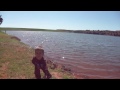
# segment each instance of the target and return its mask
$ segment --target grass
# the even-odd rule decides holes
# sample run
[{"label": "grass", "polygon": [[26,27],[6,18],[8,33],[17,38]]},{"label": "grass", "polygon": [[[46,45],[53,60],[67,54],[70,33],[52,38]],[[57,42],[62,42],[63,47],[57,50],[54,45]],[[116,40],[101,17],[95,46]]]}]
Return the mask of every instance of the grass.
[{"label": "grass", "polygon": [[[18,41],[19,40],[13,39],[11,39],[11,36],[4,33],[0,31],[0,79],[32,79],[36,78],[34,76],[34,67],[32,63],[31,62],[32,58],[34,54],[34,50],[28,46],[23,43]],[[73,79],[74,77],[70,74],[67,72],[62,72],[62,70],[58,68],[53,70],[49,68],[49,70],[53,77],[51,78],[54,79]],[[43,72],[42,75],[43,77]]]}]

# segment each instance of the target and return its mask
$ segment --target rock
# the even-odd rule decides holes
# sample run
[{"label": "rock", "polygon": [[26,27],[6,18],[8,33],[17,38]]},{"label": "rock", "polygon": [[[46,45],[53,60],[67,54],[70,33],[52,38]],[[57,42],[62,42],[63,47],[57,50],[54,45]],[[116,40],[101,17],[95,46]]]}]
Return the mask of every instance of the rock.
[{"label": "rock", "polygon": [[54,61],[50,67],[52,69],[56,69],[57,68],[57,64],[55,64]]},{"label": "rock", "polygon": [[15,36],[12,36],[11,39],[15,39],[19,41],[20,41],[22,40]]},{"label": "rock", "polygon": [[62,64],[62,69],[66,71],[71,72],[72,70],[71,69],[66,67],[63,65]]},{"label": "rock", "polygon": [[51,65],[52,63],[52,61],[51,60],[47,60],[46,62]]}]

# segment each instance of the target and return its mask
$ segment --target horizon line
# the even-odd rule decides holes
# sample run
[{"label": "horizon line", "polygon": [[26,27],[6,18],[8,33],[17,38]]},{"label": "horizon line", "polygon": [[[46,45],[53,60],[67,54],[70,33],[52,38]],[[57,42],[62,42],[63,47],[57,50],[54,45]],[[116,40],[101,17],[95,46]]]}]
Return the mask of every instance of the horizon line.
[{"label": "horizon line", "polygon": [[[45,29],[45,30],[74,30],[75,31],[75,29],[45,29],[45,28],[28,28],[28,27],[25,27],[25,28],[24,27],[0,27],[1,28]],[[107,31],[102,29],[102,30],[101,29],[96,29],[98,31],[98,30],[100,31],[101,30],[101,31]],[[109,30],[109,31],[120,31],[120,30]],[[90,30],[90,31],[94,29],[86,29],[86,30]],[[80,30],[80,29],[77,29],[77,30]],[[81,29],[82,30],[82,29]],[[85,29],[84,30],[85,30]]]}]

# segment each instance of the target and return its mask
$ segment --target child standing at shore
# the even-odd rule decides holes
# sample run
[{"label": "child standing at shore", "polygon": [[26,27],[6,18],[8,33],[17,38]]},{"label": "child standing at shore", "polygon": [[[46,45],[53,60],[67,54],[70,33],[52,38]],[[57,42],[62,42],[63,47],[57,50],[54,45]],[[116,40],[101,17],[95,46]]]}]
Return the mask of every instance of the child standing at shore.
[{"label": "child standing at shore", "polygon": [[47,66],[46,61],[45,62],[43,55],[44,57],[44,50],[42,48],[38,47],[36,47],[35,50],[35,57],[33,57],[32,62],[34,64],[35,68],[34,74],[35,74],[36,79],[41,79],[40,69],[42,69],[43,73],[44,71],[45,77],[46,79],[50,79],[52,77],[48,70]]}]

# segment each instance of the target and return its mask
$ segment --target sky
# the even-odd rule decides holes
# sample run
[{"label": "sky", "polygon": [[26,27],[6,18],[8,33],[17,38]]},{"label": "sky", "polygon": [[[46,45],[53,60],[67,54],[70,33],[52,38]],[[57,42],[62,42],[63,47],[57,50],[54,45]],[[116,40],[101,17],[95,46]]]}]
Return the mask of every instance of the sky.
[{"label": "sky", "polygon": [[0,14],[4,20],[1,26],[0,27],[10,27],[27,28],[32,28],[49,29],[58,29],[75,30],[116,30],[120,30],[120,11],[0,11]]}]

